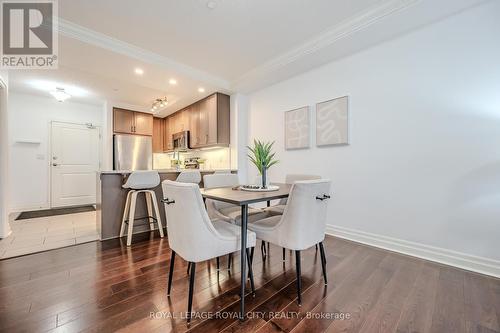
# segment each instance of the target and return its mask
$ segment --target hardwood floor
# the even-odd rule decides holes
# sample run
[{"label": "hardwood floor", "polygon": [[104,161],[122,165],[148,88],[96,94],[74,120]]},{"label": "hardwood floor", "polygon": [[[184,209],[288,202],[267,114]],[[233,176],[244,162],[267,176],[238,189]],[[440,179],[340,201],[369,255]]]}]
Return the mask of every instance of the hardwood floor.
[{"label": "hardwood floor", "polygon": [[[133,246],[127,249],[123,240],[89,243],[27,256],[0,261],[0,332],[111,332],[115,331],[132,332],[357,332],[500,332],[500,280],[493,278],[331,237],[325,240],[329,285],[325,286],[322,280],[320,254],[313,248],[302,253],[302,306],[297,306],[294,261],[288,250],[286,261],[282,262],[280,248],[270,246],[270,256],[263,262],[258,243],[253,266],[257,291],[255,297],[247,296],[248,319],[241,323],[235,318],[238,308],[239,263],[235,255],[231,271],[215,269],[215,261],[196,265],[196,276],[193,308],[196,313],[189,328],[186,324],[185,317],[188,282],[186,262],[177,256],[171,298],[166,297],[166,286],[170,255],[168,240],[144,234],[135,237]],[[221,262],[221,267],[227,267],[226,257]]]}]

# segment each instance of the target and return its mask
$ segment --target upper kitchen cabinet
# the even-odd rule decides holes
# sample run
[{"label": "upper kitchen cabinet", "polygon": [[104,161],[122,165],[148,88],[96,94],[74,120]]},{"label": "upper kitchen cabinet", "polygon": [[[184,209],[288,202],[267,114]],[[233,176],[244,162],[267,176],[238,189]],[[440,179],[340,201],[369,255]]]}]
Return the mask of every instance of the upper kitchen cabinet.
[{"label": "upper kitchen cabinet", "polygon": [[164,119],[155,117],[153,120],[153,135],[152,139],[153,153],[162,153],[164,150]]},{"label": "upper kitchen cabinet", "polygon": [[190,128],[191,148],[198,148],[214,146],[225,146],[229,145],[230,135],[230,109],[229,96],[219,93],[215,93],[196,103],[190,107]]},{"label": "upper kitchen cabinet", "polygon": [[173,122],[171,118],[172,117],[167,117],[163,119],[164,135],[164,146],[163,144],[164,151],[172,151],[173,149],[173,141],[172,134],[173,136],[172,126],[171,128]]},{"label": "upper kitchen cabinet", "polygon": [[145,113],[135,112],[135,121],[134,134],[143,135],[153,135],[153,116],[150,114]]},{"label": "upper kitchen cabinet", "polygon": [[174,122],[173,127],[174,133],[171,134],[173,134],[189,130],[189,108],[185,108],[185,109],[175,112],[172,117]]},{"label": "upper kitchen cabinet", "polygon": [[122,109],[118,108],[114,108],[114,132],[117,133],[133,134],[142,135],[147,135],[149,136],[153,135],[153,116],[150,114]]},{"label": "upper kitchen cabinet", "polygon": [[133,133],[134,123],[134,112],[133,112],[126,110],[115,108],[114,109],[114,132],[117,133]]}]

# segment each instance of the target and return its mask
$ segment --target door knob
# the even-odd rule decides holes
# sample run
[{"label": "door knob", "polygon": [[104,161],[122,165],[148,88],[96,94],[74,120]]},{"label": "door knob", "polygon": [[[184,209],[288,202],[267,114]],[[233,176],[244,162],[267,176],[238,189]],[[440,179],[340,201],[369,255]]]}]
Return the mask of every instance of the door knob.
[{"label": "door knob", "polygon": [[53,163],[52,166],[54,166],[54,167],[59,165],[57,163]]}]

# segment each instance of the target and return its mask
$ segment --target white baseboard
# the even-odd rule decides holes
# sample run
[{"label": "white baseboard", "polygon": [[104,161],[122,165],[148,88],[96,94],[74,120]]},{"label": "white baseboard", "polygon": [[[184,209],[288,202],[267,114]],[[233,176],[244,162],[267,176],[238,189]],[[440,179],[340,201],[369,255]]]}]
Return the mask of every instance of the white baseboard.
[{"label": "white baseboard", "polygon": [[327,234],[338,237],[384,249],[440,263],[500,278],[500,261],[462,253],[446,249],[403,240],[385,236],[337,226],[327,225]]}]

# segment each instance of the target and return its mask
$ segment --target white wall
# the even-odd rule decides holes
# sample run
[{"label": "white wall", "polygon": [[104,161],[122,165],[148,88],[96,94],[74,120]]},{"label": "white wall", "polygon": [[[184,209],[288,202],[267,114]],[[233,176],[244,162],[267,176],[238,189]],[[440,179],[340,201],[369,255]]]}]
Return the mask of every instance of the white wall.
[{"label": "white wall", "polygon": [[[76,123],[91,123],[97,126],[102,126],[104,108],[100,106],[82,104],[69,101],[63,103],[57,102],[53,97],[43,97],[31,95],[10,93],[8,106],[10,117],[9,121],[10,167],[11,191],[10,207],[12,211],[21,211],[31,209],[49,208],[50,156],[50,121],[58,121]],[[40,144],[29,144],[15,142],[24,139],[40,141]]]},{"label": "white wall", "polygon": [[[276,149],[280,164],[270,170],[272,180],[283,181],[285,173],[302,173],[319,174],[333,181],[333,195],[330,203],[328,223],[334,226],[331,230],[362,239],[391,247],[391,242],[433,251],[429,256],[442,255],[466,260],[456,264],[471,268],[475,260],[481,267],[476,270],[500,275],[500,46],[498,33],[500,29],[500,2],[490,2],[404,36],[254,93],[250,97],[250,139],[276,140]],[[349,94],[351,118],[351,145],[317,149],[312,129],[311,150],[284,151],[284,111],[307,105],[312,107],[312,127],[315,123],[314,103]],[[250,167],[249,181],[256,175],[255,168]]]},{"label": "white wall", "polygon": [[8,88],[8,73],[5,71],[0,71],[0,238],[4,238],[8,236],[10,232],[10,228],[8,222],[8,212],[9,202],[8,197],[9,190],[8,167],[8,114],[7,110]]},{"label": "white wall", "polygon": [[230,118],[231,125],[230,130],[231,154],[231,169],[237,169],[239,177],[241,183],[244,183],[248,175],[248,168],[246,162],[246,153],[248,141],[248,124],[249,104],[249,100],[247,96],[240,94],[233,94],[230,98],[230,107],[231,111]]}]

